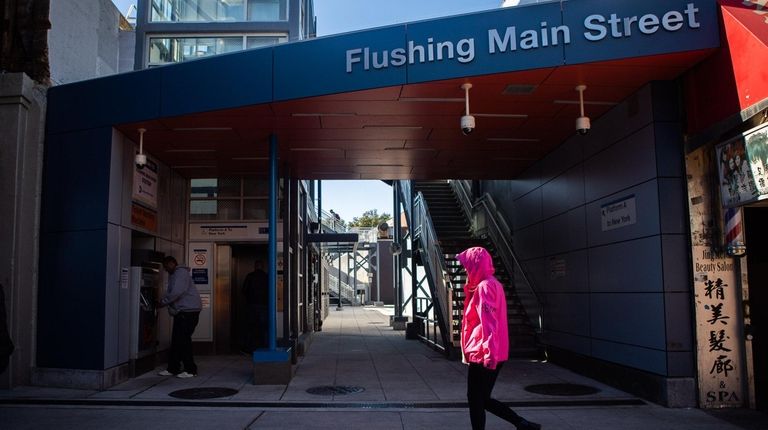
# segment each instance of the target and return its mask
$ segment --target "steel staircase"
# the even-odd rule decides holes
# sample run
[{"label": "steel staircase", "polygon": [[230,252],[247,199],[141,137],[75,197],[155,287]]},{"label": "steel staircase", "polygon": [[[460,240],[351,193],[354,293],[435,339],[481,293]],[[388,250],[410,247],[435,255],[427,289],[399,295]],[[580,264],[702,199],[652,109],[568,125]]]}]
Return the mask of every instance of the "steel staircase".
[{"label": "steel staircase", "polygon": [[519,358],[538,358],[540,353],[537,343],[536,331],[524,307],[516,293],[515,278],[501,259],[496,246],[489,236],[474,237],[468,218],[449,181],[413,181],[414,193],[420,192],[428,204],[429,212],[445,262],[446,272],[452,286],[451,342],[456,347],[460,347],[460,331],[464,300],[463,286],[466,282],[466,273],[456,259],[456,255],[465,249],[474,246],[481,246],[487,249],[493,257],[496,276],[505,287],[508,310],[507,315],[510,339],[510,357]]}]

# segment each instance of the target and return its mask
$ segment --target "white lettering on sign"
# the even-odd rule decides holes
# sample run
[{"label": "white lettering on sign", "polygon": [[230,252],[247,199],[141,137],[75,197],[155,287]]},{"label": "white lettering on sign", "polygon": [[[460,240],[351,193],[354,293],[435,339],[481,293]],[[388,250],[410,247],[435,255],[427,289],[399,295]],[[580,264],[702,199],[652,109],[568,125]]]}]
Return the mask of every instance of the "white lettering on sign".
[{"label": "white lettering on sign", "polygon": [[634,195],[601,206],[602,231],[608,231],[632,225],[637,222],[636,209],[636,200]]},{"label": "white lettering on sign", "polygon": [[[369,47],[354,48],[346,50],[346,72],[380,70],[392,67],[450,61],[457,61],[462,64],[470,63],[476,59],[475,38],[467,37],[455,41],[449,40],[435,41],[434,37],[427,37],[422,40],[409,40],[405,45],[391,49],[373,50]],[[614,39],[628,38],[634,35],[653,35],[662,31],[669,32],[676,32],[685,28],[698,29],[702,26],[698,16],[700,10],[692,3],[688,3],[684,10],[671,10],[663,14],[650,14],[621,17],[615,13],[607,15],[595,14],[587,16],[583,23],[584,27],[583,37],[589,41],[598,42],[610,37]],[[521,29],[515,24],[502,29],[495,28],[487,30],[488,42],[488,55],[510,53],[571,44],[571,28],[565,25],[551,27],[547,21],[541,21],[536,27]]]},{"label": "white lettering on sign", "polygon": [[475,38],[462,39],[455,43],[451,41],[446,41],[435,43],[433,38],[428,38],[426,44],[418,44],[413,41],[408,41],[407,48],[397,48],[392,50],[372,51],[369,47],[346,50],[346,67],[347,73],[352,73],[354,65],[361,64],[363,69],[367,71],[371,69],[383,69],[392,66],[397,68],[406,64],[411,64],[449,60],[456,60],[461,63],[469,63],[475,59]]},{"label": "white lettering on sign", "polygon": [[689,3],[683,12],[675,11],[669,11],[661,17],[654,14],[647,14],[640,17],[636,16],[619,18],[616,14],[611,14],[607,19],[604,15],[596,14],[588,16],[584,22],[584,26],[588,31],[583,34],[586,39],[592,41],[600,41],[606,38],[610,32],[611,38],[621,38],[633,36],[633,28],[637,28],[640,33],[648,35],[654,34],[661,29],[671,32],[678,31],[684,27],[684,23],[687,22],[688,27],[693,29],[700,28],[701,24],[697,19],[698,10],[693,3]]}]

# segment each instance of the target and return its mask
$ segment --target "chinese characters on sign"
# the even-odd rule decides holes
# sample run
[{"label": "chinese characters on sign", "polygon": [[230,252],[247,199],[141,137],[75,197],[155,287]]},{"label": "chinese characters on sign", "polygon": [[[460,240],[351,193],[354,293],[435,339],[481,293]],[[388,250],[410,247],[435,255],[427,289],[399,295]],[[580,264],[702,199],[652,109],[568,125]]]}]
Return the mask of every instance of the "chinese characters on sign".
[{"label": "chinese characters on sign", "polygon": [[[738,277],[740,273],[734,259],[716,251],[724,248],[725,235],[718,219],[718,191],[711,178],[721,176],[724,167],[736,166],[740,156],[733,152],[723,165],[722,155],[729,153],[723,145],[716,153],[711,146],[701,148],[686,156],[693,265],[697,351],[697,361],[700,408],[743,407],[745,401],[742,359],[743,345],[738,334],[738,327],[740,323]],[[740,177],[735,173],[729,178],[736,182],[731,183],[725,182],[726,189],[720,191],[727,193],[730,185],[741,187]]]},{"label": "chinese characters on sign", "polygon": [[696,312],[697,316],[697,332],[699,340],[699,371],[700,385],[707,388],[701,400],[704,407],[740,406],[742,402],[742,393],[737,342],[739,338],[737,334],[736,313],[737,294],[736,285],[735,266],[732,259],[724,255],[715,254],[708,247],[694,246]]}]

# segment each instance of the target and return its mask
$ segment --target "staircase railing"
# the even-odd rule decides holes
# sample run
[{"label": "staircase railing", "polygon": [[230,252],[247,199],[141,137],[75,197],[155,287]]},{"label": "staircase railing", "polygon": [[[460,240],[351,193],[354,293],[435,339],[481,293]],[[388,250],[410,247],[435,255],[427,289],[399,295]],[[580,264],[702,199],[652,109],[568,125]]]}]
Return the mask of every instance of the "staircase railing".
[{"label": "staircase railing", "polygon": [[[543,305],[530,278],[521,264],[509,241],[511,231],[503,217],[499,213],[491,196],[486,193],[474,203],[471,197],[471,189],[468,181],[460,180],[452,180],[450,182],[468,219],[473,220],[472,227],[475,234],[486,234],[496,247],[503,265],[514,278],[514,283],[516,294],[535,329],[539,335],[543,333],[544,309]],[[477,228],[477,224],[482,224],[482,228]]]},{"label": "staircase railing", "polygon": [[[450,337],[452,322],[452,287],[446,275],[447,271],[444,257],[430,215],[426,200],[420,192],[415,195],[412,212],[409,204],[404,205],[411,233],[418,244],[418,249],[430,288],[435,319],[430,319],[427,312],[421,312],[413,318],[421,319],[426,332],[420,336],[423,340],[449,353],[449,347],[452,343]],[[400,181],[403,201],[410,202],[412,184],[408,181]],[[429,326],[438,324],[439,330],[429,331]],[[424,309],[428,307],[420,304],[420,308]],[[436,339],[439,334],[440,342]]]},{"label": "staircase railing", "polygon": [[[339,280],[337,269],[332,266],[328,261],[323,260],[323,265],[328,274],[328,288],[329,294],[339,295],[339,282],[341,282],[341,296],[338,300],[347,300],[350,304],[360,305],[360,298],[354,288],[348,283],[348,279]],[[342,272],[342,279],[346,274]]]}]

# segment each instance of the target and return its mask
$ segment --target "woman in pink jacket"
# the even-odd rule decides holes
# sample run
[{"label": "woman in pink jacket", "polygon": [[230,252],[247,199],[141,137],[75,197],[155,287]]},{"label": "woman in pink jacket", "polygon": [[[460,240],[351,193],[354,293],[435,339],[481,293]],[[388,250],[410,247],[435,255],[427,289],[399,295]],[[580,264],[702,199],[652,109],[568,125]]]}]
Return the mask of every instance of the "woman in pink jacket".
[{"label": "woman in pink jacket", "polygon": [[540,430],[541,425],[527,421],[501,402],[490,397],[502,365],[508,358],[509,343],[505,294],[501,283],[495,278],[492,258],[486,249],[479,247],[472,247],[458,254],[457,259],[467,271],[467,277],[461,335],[461,342],[464,359],[469,365],[467,394],[473,430],[481,430],[485,428],[485,414],[486,410],[515,425],[518,430]]}]

